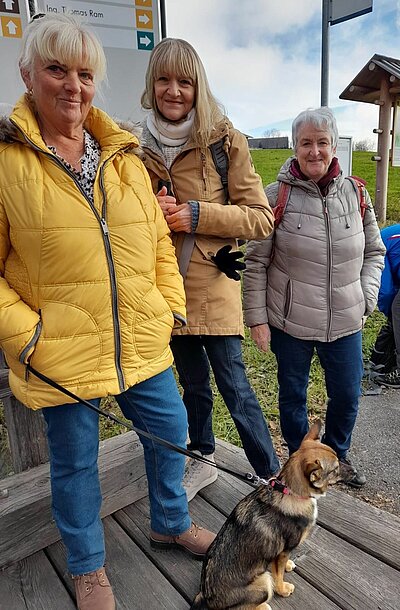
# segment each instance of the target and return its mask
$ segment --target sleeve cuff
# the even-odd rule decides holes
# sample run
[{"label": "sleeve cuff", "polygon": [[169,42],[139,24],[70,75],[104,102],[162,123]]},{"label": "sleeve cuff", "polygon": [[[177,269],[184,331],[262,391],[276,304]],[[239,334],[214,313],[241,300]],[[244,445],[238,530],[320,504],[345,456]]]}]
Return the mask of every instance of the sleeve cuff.
[{"label": "sleeve cuff", "polygon": [[196,230],[198,225],[199,217],[199,201],[195,200],[189,200],[188,203],[190,205],[192,214],[191,225],[191,233],[195,233]]},{"label": "sleeve cuff", "polygon": [[187,325],[187,321],[185,317],[178,313],[174,312],[173,311],[173,316],[175,321],[174,328],[179,328]]}]

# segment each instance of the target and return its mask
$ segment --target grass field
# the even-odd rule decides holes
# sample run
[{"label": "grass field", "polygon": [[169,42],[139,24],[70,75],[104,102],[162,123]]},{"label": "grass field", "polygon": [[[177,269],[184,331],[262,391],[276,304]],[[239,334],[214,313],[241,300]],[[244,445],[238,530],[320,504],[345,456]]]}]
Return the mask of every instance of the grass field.
[{"label": "grass field", "polygon": [[[252,156],[256,170],[260,175],[264,185],[276,180],[277,173],[292,151],[285,150],[258,150],[252,150]],[[367,181],[367,188],[373,201],[375,196],[376,176],[376,162],[371,160],[373,153],[369,152],[353,151],[353,174],[362,178]],[[387,217],[387,224],[392,224],[399,221],[400,217],[400,167],[390,167],[388,180]]]},{"label": "grass field", "polygon": [[[271,427],[275,443],[279,447],[278,384],[277,386],[275,357],[271,353],[265,354],[259,352],[247,333],[243,345],[244,358],[247,368],[249,378]],[[275,180],[279,170],[292,151],[286,150],[253,150],[252,155],[256,170],[260,175],[264,185]],[[324,412],[326,397],[324,385],[324,376],[317,357],[315,357],[312,364],[308,396],[309,409],[311,417],[318,416]],[[214,384],[213,389],[215,402],[214,415],[214,428],[216,436],[237,445],[241,445],[235,426]],[[355,151],[353,155],[353,174],[361,177],[367,180],[367,187],[373,200],[375,190],[375,180],[376,162],[371,160],[372,153]],[[387,224],[392,224],[400,219],[400,168],[390,168],[389,174],[387,216]],[[365,360],[371,351],[377,334],[384,320],[384,316],[376,311],[367,321],[363,334],[363,347]],[[103,435],[111,435],[115,433],[115,427],[106,421],[103,425]]]},{"label": "grass field", "polygon": [[[264,354],[260,353],[250,338],[247,332],[243,347],[244,359],[246,363],[249,378],[269,422],[275,443],[279,447],[278,386],[276,376],[276,365],[275,358],[272,353]],[[256,170],[260,175],[264,185],[276,180],[277,173],[292,151],[286,150],[252,150],[252,156]],[[325,407],[326,395],[324,385],[324,376],[317,357],[313,359],[308,392],[308,404],[311,417],[323,414]],[[235,427],[219,394],[215,391],[215,402],[214,427],[216,435],[240,446],[240,441]],[[367,187],[373,201],[375,192],[376,176],[376,162],[371,160],[372,152],[353,151],[353,174],[361,177],[367,181]],[[389,172],[387,210],[387,219],[386,224],[392,224],[400,220],[400,168],[391,168]],[[363,348],[365,361],[367,360],[375,341],[376,336],[384,320],[384,316],[377,311],[367,321],[363,334]]]}]

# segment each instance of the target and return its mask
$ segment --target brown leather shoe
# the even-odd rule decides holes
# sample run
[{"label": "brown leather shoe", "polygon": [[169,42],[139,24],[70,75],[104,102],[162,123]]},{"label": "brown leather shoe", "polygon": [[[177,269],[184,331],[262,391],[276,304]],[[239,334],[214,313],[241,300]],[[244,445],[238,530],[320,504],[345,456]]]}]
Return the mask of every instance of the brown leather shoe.
[{"label": "brown leather shoe", "polygon": [[150,543],[153,548],[164,549],[175,548],[179,548],[184,550],[191,554],[196,559],[202,560],[214,538],[217,535],[193,523],[190,528],[178,536],[172,536],[164,535],[151,531],[150,538]]},{"label": "brown leather shoe", "polygon": [[98,570],[90,573],[72,577],[75,583],[76,601],[78,610],[115,610],[115,599],[108,579],[106,575],[104,567]]}]

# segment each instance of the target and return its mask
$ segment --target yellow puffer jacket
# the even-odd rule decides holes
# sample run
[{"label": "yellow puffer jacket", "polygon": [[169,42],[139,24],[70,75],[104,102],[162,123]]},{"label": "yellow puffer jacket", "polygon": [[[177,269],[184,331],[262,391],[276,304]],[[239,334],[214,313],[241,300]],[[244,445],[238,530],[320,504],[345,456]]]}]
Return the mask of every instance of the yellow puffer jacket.
[{"label": "yellow puffer jacket", "polygon": [[74,178],[43,142],[36,119],[25,99],[21,98],[9,120],[2,120],[0,128],[0,343],[10,368],[10,386],[16,397],[32,409],[71,402],[67,397],[30,375],[26,377],[26,363],[86,399],[116,394],[165,370],[172,362],[169,342],[174,323],[185,323],[185,296],[167,226],[152,190],[148,174],[134,151],[139,142],[133,135],[121,129],[102,111],[93,107],[84,126],[101,145],[101,157],[94,188],[94,206],[90,203]]}]

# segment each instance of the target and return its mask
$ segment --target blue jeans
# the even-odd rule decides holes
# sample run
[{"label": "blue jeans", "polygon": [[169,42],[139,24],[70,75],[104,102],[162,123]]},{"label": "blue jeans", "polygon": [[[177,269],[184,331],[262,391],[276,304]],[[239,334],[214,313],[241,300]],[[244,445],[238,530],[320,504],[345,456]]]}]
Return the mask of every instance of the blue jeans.
[{"label": "blue jeans", "polygon": [[247,457],[255,472],[260,476],[267,477],[276,473],[280,465],[273,446],[268,427],[260,406],[247,378],[244,364],[242,359],[241,340],[239,336],[215,336],[208,335],[200,336],[187,335],[173,337],[171,344],[180,381],[184,391],[183,398],[188,414],[190,445],[190,450],[199,450],[207,456],[215,451],[215,439],[212,427],[213,398],[210,383],[210,364],[214,375],[216,384],[235,423]]},{"label": "blue jeans", "polygon": [[[104,565],[105,553],[103,528],[100,517],[101,495],[97,463],[99,442],[98,426],[98,414],[81,403],[44,408],[43,412],[48,428],[53,515],[67,550],[68,567],[73,576],[93,571]],[[186,410],[180,397],[172,370],[169,369],[132,387],[115,398],[126,418],[131,420],[135,426],[185,448],[187,435],[187,421]],[[177,535],[187,530],[191,525],[186,494],[182,486],[185,457],[141,436],[144,451],[146,471],[148,481],[151,519],[151,528],[158,533]],[[97,407],[100,399],[90,401]]]},{"label": "blue jeans", "polygon": [[289,453],[296,451],[308,430],[307,405],[307,388],[312,357],[315,349],[325,373],[325,382],[328,399],[323,442],[335,450],[340,460],[345,457],[350,446],[352,433],[357,415],[363,369],[361,331],[330,342],[311,341],[296,338],[271,326],[271,348],[276,357],[278,366],[279,398],[280,419],[282,434],[288,445]]}]

